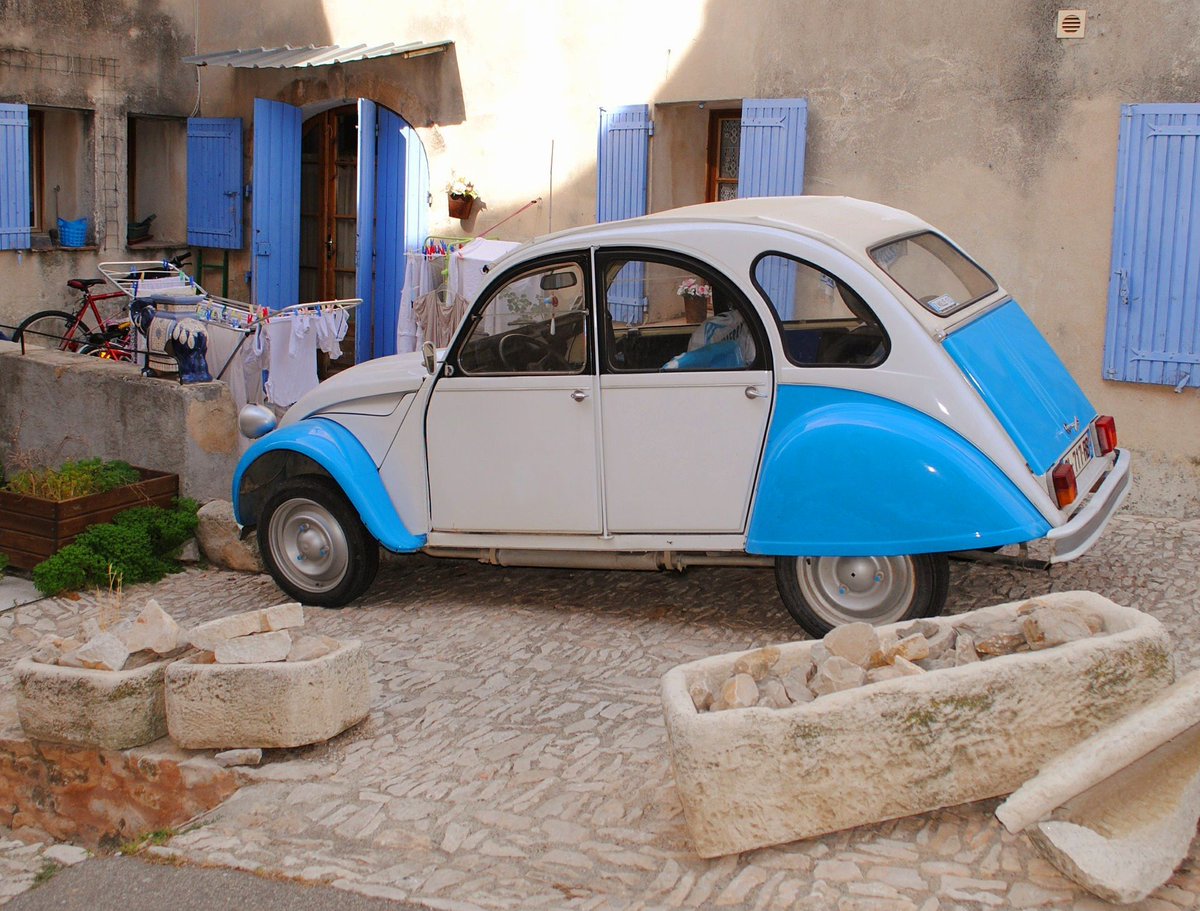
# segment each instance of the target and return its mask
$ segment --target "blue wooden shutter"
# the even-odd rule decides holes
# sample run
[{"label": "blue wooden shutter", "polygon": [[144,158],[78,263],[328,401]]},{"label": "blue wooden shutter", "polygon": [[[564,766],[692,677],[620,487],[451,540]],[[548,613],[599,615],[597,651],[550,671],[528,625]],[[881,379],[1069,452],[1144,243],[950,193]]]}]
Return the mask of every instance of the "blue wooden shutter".
[{"label": "blue wooden shutter", "polygon": [[[648,169],[649,137],[653,134],[648,105],[632,105],[601,110],[597,159],[598,179],[597,202],[597,222],[603,222],[646,215],[648,207]],[[608,289],[607,305],[613,320],[634,325],[642,323],[647,306],[644,284],[644,263],[631,263],[620,271]]]},{"label": "blue wooden shutter", "polygon": [[800,195],[803,191],[807,113],[807,101],[803,99],[747,99],[743,101],[739,162],[738,198],[754,197]]},{"label": "blue wooden shutter", "polygon": [[193,246],[224,249],[240,249],[242,245],[242,122],[240,118],[190,118],[188,122],[187,173],[187,242]]},{"label": "blue wooden shutter", "polygon": [[358,99],[358,176],[356,224],[357,239],[356,248],[356,296],[362,299],[362,304],[355,310],[355,362],[363,362],[374,356],[374,340],[377,334],[374,287],[376,192],[376,124],[377,105],[366,99]]},{"label": "blue wooden shutter", "polygon": [[597,161],[598,167],[597,222],[603,222],[640,216],[647,213],[648,165],[649,138],[652,132],[648,104],[601,109]]},{"label": "blue wooden shutter", "polygon": [[406,272],[406,252],[418,249],[424,237],[426,206],[421,204],[426,197],[428,182],[421,143],[411,126],[392,111],[381,108],[378,112],[375,255],[375,332],[373,354],[377,357],[396,353],[399,310]]},{"label": "blue wooden shutter", "polygon": [[252,298],[257,305],[276,309],[299,302],[300,152],[302,111],[294,106],[255,98],[254,107],[254,148],[252,200],[253,259]]},{"label": "blue wooden shutter", "polygon": [[25,249],[30,247],[31,201],[30,196],[29,121],[27,105],[22,104],[0,104],[0,250]]},{"label": "blue wooden shutter", "polygon": [[1119,141],[1112,262],[1108,302],[1105,350],[1105,377],[1109,379],[1185,387],[1200,387],[1200,244],[1195,240],[1200,226],[1200,104],[1138,104],[1122,106]]}]

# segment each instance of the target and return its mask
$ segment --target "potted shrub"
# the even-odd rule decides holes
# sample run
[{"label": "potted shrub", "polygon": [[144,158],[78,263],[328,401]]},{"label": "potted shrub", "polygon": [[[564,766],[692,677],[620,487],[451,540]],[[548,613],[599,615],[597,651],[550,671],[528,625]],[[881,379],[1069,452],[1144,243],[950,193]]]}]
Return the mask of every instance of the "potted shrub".
[{"label": "potted shrub", "polygon": [[30,569],[68,545],[91,525],[107,522],[120,512],[138,506],[169,506],[178,494],[178,475],[132,467],[126,462],[88,459],[66,462],[56,469],[28,469],[17,472],[0,489],[0,554],[6,555],[14,568]]}]

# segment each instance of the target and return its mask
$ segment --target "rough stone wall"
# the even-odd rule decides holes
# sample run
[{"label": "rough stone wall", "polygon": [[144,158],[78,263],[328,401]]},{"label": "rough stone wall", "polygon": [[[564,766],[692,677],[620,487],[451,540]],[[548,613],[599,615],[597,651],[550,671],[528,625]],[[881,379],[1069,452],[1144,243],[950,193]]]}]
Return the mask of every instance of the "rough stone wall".
[{"label": "rough stone wall", "polygon": [[[89,212],[61,213],[65,218],[86,213],[98,250],[28,252],[0,251],[0,274],[5,288],[0,294],[0,325],[11,325],[38,309],[62,307],[70,298],[64,284],[69,277],[96,275],[96,264],[106,259],[146,258],[147,253],[127,254],[124,243],[127,219],[127,114],[141,114],[186,117],[192,112],[196,93],[195,70],[179,61],[194,49],[193,4],[167,0],[0,0],[0,101],[92,111],[86,153],[93,166],[88,188],[92,199]],[[46,219],[53,223],[54,209],[51,187],[47,187]]]}]

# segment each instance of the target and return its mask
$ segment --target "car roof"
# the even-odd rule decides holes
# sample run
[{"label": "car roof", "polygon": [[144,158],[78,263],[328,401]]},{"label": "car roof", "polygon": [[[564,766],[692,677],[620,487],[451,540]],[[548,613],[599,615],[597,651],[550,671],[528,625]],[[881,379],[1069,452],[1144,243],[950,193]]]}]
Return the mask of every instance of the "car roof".
[{"label": "car roof", "polygon": [[533,239],[531,246],[539,246],[549,241],[565,241],[589,238],[602,242],[630,228],[684,224],[714,224],[771,226],[818,238],[833,245],[862,255],[866,249],[892,237],[932,229],[929,224],[907,212],[880,204],[843,196],[792,196],[747,198],[688,206],[655,213],[631,219],[568,229]]}]

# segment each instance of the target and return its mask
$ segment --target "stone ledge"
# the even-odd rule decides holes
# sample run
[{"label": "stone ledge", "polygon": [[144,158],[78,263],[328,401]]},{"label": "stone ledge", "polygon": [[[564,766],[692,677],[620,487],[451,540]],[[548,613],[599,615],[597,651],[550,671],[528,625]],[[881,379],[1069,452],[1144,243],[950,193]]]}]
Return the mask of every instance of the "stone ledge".
[{"label": "stone ledge", "polygon": [[176,827],[223,802],[238,789],[236,772],[180,749],[166,739],[122,752],[29,740],[14,724],[0,729],[0,825],[43,833],[55,840],[68,840],[109,850],[148,832]]}]

